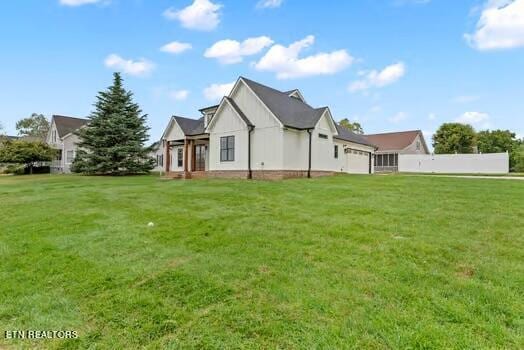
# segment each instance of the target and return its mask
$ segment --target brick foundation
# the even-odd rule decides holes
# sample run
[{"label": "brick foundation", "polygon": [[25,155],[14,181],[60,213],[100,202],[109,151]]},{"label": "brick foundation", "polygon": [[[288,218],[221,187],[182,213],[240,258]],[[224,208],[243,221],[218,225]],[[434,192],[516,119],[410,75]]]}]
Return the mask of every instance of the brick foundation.
[{"label": "brick foundation", "polygon": [[[166,177],[174,179],[187,179],[210,178],[244,179],[248,179],[249,171],[237,170],[214,170],[216,171],[197,172],[193,172],[185,174],[184,172],[170,172],[166,174]],[[307,178],[307,171],[295,170],[252,170],[252,178],[256,180],[279,180],[297,178]],[[311,177],[314,178],[324,176],[330,176],[335,174],[331,171],[311,171]]]},{"label": "brick foundation", "polygon": [[[295,178],[307,178],[307,171],[287,170],[252,170],[252,178],[256,180],[279,180]],[[248,171],[208,171],[207,176],[211,178],[225,178],[248,179]],[[334,172],[328,171],[311,171],[311,177],[330,176],[334,174]]]}]

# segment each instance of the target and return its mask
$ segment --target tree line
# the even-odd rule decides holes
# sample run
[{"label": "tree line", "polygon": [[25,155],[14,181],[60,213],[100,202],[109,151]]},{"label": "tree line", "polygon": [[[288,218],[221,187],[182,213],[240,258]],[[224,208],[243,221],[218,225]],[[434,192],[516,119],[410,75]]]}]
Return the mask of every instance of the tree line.
[{"label": "tree line", "polygon": [[433,145],[435,154],[472,153],[500,153],[509,152],[510,170],[518,172],[524,172],[524,139],[518,139],[515,133],[509,130],[485,130],[476,132],[471,125],[459,123],[443,123],[433,136]]}]

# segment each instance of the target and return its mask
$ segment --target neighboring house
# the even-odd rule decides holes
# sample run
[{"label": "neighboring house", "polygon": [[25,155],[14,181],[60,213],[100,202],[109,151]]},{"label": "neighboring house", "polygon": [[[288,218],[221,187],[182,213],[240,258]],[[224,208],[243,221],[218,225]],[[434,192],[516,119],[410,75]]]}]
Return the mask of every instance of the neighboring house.
[{"label": "neighboring house", "polygon": [[162,137],[164,152],[164,167],[170,176],[188,178],[202,176],[248,178],[274,178],[307,177],[331,174],[336,172],[359,173],[373,173],[373,157],[375,150],[373,143],[335,123],[328,107],[314,108],[307,103],[298,89],[282,92],[240,76],[229,95],[224,97],[219,104],[201,109],[203,117],[198,120],[175,116],[172,117]]},{"label": "neighboring house", "polygon": [[46,142],[52,147],[58,150],[56,158],[51,162],[51,172],[56,173],[69,173],[71,165],[76,155],[78,139],[74,132],[88,123],[88,119],[84,119],[57,115],[53,115],[51,121],[50,129],[47,136]]},{"label": "neighboring house", "polygon": [[364,135],[369,142],[377,146],[377,149],[375,155],[375,171],[378,172],[398,171],[398,154],[428,154],[430,153],[424,138],[423,133],[419,130],[396,132],[376,134]]},{"label": "neighboring house", "polygon": [[163,171],[164,162],[163,157],[164,159],[164,151],[162,141],[157,141],[151,145],[152,149],[152,152],[150,153],[150,157],[154,159],[155,159],[155,166],[152,170],[152,171],[159,172]]}]

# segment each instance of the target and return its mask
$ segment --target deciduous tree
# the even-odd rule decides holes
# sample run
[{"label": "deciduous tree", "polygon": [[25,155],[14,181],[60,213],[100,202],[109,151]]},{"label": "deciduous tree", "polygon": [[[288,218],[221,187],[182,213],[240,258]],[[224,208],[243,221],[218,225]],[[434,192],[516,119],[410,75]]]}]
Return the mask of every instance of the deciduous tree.
[{"label": "deciduous tree", "polygon": [[509,152],[510,164],[510,169],[514,169],[516,162],[517,153],[519,146],[519,140],[516,139],[516,134],[508,130],[487,130],[478,132],[477,136],[478,148],[479,152],[486,153],[490,153]]},{"label": "deciduous tree", "polygon": [[20,136],[28,136],[38,138],[44,141],[50,128],[49,122],[45,116],[41,114],[34,113],[29,117],[22,119],[16,123],[16,128]]},{"label": "deciduous tree", "polygon": [[456,123],[443,123],[433,137],[433,141],[434,153],[439,154],[466,153],[473,153],[476,145],[476,135],[475,131],[471,125]]},{"label": "deciduous tree", "polygon": [[5,140],[0,148],[0,163],[11,164],[21,164],[28,168],[31,175],[32,174],[35,163],[51,161],[56,152],[56,151],[43,142],[32,142],[20,140]]},{"label": "deciduous tree", "polygon": [[342,126],[358,134],[363,134],[364,132],[362,127],[360,123],[356,122],[350,122],[348,118],[344,118],[338,123]]}]

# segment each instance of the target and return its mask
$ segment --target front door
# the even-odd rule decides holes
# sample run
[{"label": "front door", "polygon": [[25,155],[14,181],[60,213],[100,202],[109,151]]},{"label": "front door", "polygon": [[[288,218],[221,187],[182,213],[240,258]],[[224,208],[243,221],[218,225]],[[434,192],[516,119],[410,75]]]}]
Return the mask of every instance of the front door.
[{"label": "front door", "polygon": [[195,154],[194,161],[194,171],[205,171],[205,160],[206,146],[204,145],[195,145],[194,148],[194,156]]}]

